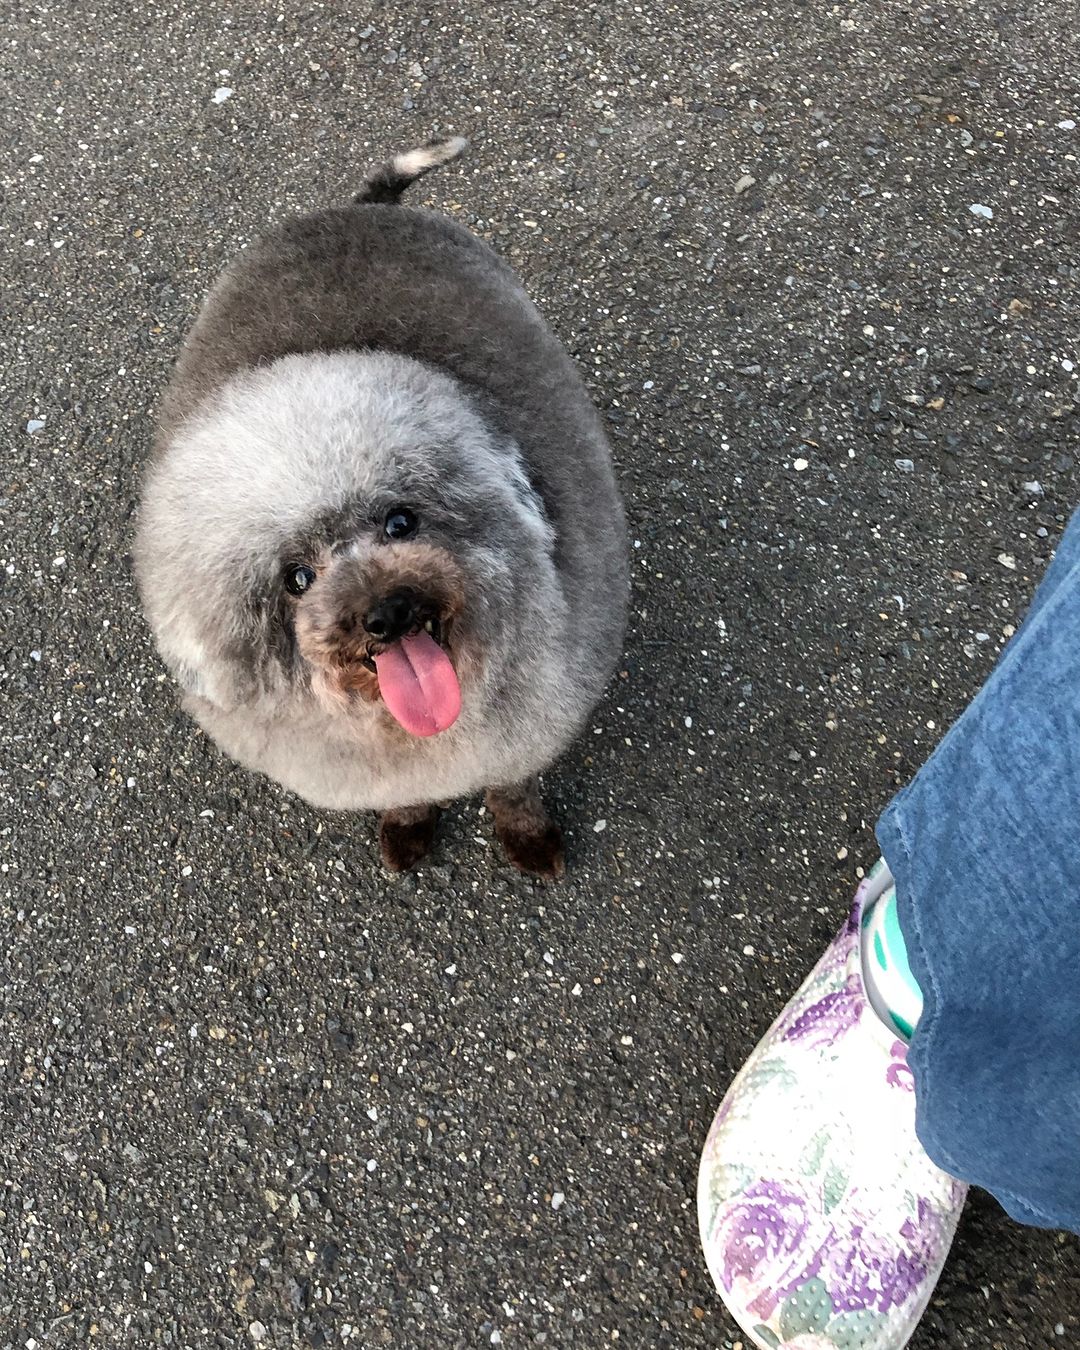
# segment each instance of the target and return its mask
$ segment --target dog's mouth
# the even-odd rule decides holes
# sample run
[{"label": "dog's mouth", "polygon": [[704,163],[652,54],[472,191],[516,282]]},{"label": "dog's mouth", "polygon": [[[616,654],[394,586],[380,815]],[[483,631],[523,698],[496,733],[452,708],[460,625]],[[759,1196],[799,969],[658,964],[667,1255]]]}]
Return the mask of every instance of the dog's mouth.
[{"label": "dog's mouth", "polygon": [[362,665],[375,672],[381,697],[387,710],[404,729],[414,736],[429,737],[447,730],[457,719],[461,710],[461,689],[448,649],[447,625],[437,617],[418,623],[411,633],[370,653],[362,659]]},{"label": "dog's mouth", "polygon": [[[437,617],[429,617],[415,625],[406,638],[413,638],[424,632],[450,656],[449,628],[449,620],[445,621]],[[377,672],[376,660],[390,647],[398,644],[370,641],[363,655],[358,658],[359,664],[372,673]]]}]

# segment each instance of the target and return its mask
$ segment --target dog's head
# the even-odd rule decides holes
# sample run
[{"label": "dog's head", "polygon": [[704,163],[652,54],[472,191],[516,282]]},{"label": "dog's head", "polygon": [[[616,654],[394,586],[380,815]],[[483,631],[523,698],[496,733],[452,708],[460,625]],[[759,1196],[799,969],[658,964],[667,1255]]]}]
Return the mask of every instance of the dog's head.
[{"label": "dog's head", "polygon": [[515,446],[491,427],[458,383],[419,362],[387,354],[340,353],[289,357],[237,377],[171,436],[147,480],[135,553],[144,600],[163,654],[187,691],[225,709],[282,695],[310,697],[340,714],[380,701],[404,730],[421,737],[445,730],[457,717],[462,701],[497,683],[499,667],[514,657],[515,644],[542,643],[543,608],[555,594],[552,533],[539,498],[523,472]]}]

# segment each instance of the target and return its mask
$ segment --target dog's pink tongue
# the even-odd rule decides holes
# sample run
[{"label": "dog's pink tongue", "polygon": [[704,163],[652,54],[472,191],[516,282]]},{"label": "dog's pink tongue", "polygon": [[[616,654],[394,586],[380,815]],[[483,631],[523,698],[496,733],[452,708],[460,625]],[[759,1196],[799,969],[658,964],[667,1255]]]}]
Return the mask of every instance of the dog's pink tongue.
[{"label": "dog's pink tongue", "polygon": [[375,660],[380,691],[388,711],[411,734],[421,737],[431,736],[446,730],[456,721],[461,709],[461,691],[452,663],[439,645],[424,631],[393,644]]}]

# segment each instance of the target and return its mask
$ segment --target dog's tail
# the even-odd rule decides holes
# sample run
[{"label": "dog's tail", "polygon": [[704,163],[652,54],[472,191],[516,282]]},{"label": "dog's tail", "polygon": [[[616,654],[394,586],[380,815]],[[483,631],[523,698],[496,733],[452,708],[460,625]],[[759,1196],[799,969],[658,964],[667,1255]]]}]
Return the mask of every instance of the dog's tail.
[{"label": "dog's tail", "polygon": [[460,136],[446,139],[434,139],[415,149],[398,155],[370,172],[353,200],[356,204],[371,203],[398,204],[404,191],[423,175],[458,158],[467,147],[467,141]]}]

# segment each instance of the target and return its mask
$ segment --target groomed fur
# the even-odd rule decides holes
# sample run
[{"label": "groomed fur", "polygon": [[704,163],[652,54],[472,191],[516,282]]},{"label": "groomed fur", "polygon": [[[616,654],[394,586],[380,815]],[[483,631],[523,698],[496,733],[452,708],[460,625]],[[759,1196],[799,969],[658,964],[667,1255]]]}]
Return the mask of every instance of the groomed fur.
[{"label": "groomed fur", "polygon": [[[523,780],[547,766],[579,731],[612,671],[622,640],[627,577],[622,515],[603,432],[574,367],[506,267],[468,231],[433,213],[368,202],[287,222],[241,255],[214,287],[186,343],[166,400],[143,499],[135,556],[144,603],[163,655],[186,693],[185,706],[227,752],[323,806],[354,809],[407,807]],[[432,595],[456,597],[449,648],[462,688],[462,713],[451,729],[424,740],[403,733],[368,687],[351,698],[327,686],[319,655],[332,630],[332,586],[351,596],[400,573],[421,582],[426,567]],[[405,504],[417,512],[423,526],[414,542],[388,543],[380,529],[386,510]],[[293,599],[282,591],[282,568],[293,559],[311,560],[319,575],[310,596]],[[422,151],[394,160],[400,178],[414,178],[428,166]]]}]

